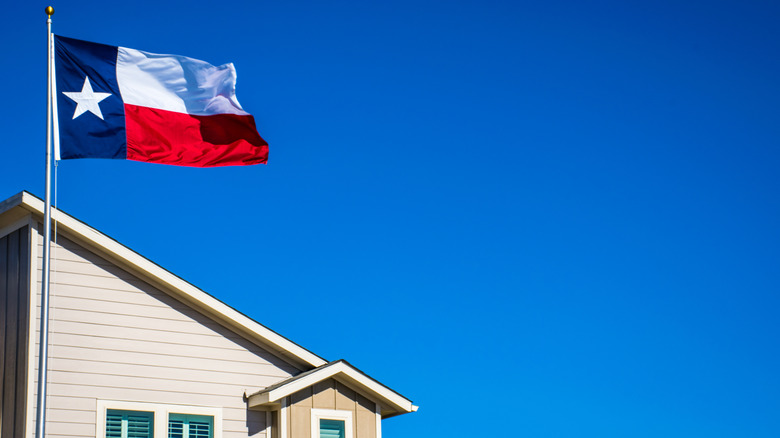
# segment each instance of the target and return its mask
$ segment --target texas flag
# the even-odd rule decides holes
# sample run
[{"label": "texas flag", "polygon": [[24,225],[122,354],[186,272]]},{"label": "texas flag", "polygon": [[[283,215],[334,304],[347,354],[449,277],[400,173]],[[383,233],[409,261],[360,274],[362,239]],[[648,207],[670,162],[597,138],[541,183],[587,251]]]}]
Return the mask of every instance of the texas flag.
[{"label": "texas flag", "polygon": [[183,166],[204,167],[259,164],[267,161],[268,145],[258,134],[253,117],[242,109],[235,96],[236,73],[232,64],[217,66],[198,60],[181,56],[155,54],[127,48],[106,45],[55,36],[55,133],[55,159],[94,158],[122,159]]}]

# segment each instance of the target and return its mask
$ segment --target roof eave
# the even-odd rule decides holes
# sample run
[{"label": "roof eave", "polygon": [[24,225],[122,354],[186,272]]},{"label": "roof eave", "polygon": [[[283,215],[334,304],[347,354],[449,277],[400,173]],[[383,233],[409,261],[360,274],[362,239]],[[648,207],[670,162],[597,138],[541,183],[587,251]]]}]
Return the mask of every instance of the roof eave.
[{"label": "roof eave", "polygon": [[382,417],[386,418],[416,411],[418,407],[413,405],[411,401],[357,369],[345,361],[339,360],[322,366],[317,369],[292,378],[273,386],[260,391],[247,397],[249,408],[272,409],[278,407],[281,399],[329,378],[333,378],[376,401],[383,407]]}]

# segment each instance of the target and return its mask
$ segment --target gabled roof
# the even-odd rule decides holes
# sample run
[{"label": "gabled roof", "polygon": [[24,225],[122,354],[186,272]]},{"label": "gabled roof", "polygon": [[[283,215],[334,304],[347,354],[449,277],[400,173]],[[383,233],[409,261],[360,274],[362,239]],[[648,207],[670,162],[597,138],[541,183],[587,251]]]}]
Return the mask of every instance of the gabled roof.
[{"label": "gabled roof", "polygon": [[408,399],[372,378],[342,359],[337,361],[331,362],[268,387],[248,397],[248,404],[250,408],[258,407],[275,408],[280,404],[280,400],[301,390],[327,379],[333,378],[376,401],[382,406],[382,417],[385,418],[397,415],[416,411],[417,407]]},{"label": "gabled roof", "polygon": [[[52,206],[52,220],[56,222],[58,233],[131,273],[188,305],[303,370],[307,370],[325,365],[327,361],[248,317],[118,242],[81,221],[57,209]],[[0,203],[0,215],[6,216],[7,222],[12,222],[27,216],[30,212],[36,220],[43,223],[44,213],[44,201],[25,191]]]}]

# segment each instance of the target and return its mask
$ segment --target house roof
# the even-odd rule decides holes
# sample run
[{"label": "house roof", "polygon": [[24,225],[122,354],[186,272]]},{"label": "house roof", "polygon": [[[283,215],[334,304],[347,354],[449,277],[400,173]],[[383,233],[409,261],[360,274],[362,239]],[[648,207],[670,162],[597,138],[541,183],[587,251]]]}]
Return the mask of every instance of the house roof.
[{"label": "house roof", "polygon": [[[307,370],[325,365],[327,361],[257,322],[120,243],[83,222],[57,209],[52,206],[52,220],[57,223],[57,233],[70,239],[190,306],[303,370]],[[0,223],[0,230],[31,213],[36,220],[43,223],[44,213],[44,201],[25,190],[0,203],[0,215],[5,216]]]},{"label": "house roof", "polygon": [[416,411],[417,407],[408,399],[359,370],[346,361],[342,359],[328,363],[268,387],[248,397],[248,404],[250,408],[257,407],[275,408],[279,404],[280,400],[301,390],[327,379],[333,378],[345,384],[355,390],[372,398],[382,406],[382,417],[385,418],[397,415]]}]

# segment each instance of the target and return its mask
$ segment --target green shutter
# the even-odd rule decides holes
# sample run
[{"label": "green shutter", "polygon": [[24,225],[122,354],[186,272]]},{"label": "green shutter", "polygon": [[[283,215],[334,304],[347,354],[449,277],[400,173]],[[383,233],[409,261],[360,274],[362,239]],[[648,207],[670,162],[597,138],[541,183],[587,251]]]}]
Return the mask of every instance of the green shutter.
[{"label": "green shutter", "polygon": [[106,438],[153,438],[153,412],[138,412],[128,411],[108,410],[106,418]]},{"label": "green shutter", "polygon": [[127,438],[149,438],[153,436],[153,431],[152,422],[150,417],[133,414],[127,414]]},{"label": "green shutter", "polygon": [[213,438],[213,417],[209,416],[171,414],[168,423],[168,428],[169,438]]},{"label": "green shutter", "polygon": [[122,438],[122,415],[118,414],[113,411],[108,411],[106,422],[106,432],[105,434],[106,438]]},{"label": "green shutter", "polygon": [[184,438],[184,421],[180,420],[169,419],[168,428],[168,434],[169,438]]},{"label": "green shutter", "polygon": [[211,438],[211,424],[207,422],[189,421],[189,434],[188,438]]},{"label": "green shutter", "polygon": [[320,438],[345,438],[345,421],[341,420],[320,419]]}]

